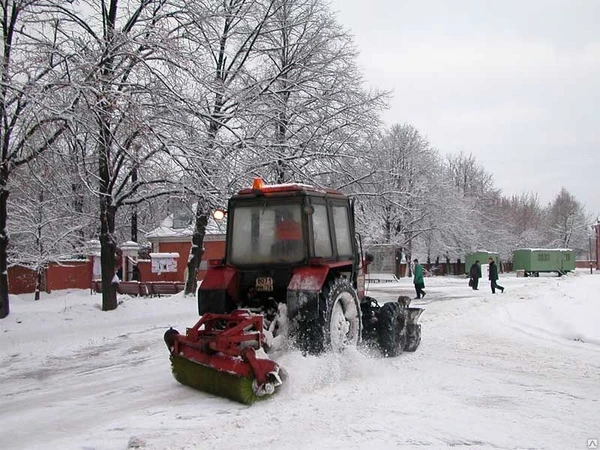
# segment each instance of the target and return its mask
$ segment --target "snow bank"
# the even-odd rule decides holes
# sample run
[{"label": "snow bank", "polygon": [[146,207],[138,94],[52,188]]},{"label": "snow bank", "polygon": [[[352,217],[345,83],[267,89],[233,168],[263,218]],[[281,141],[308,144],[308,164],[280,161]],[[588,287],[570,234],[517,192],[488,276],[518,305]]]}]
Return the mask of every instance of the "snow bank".
[{"label": "snow bank", "polygon": [[[0,448],[5,449],[182,450],[219,448],[336,449],[424,449],[462,448],[492,450],[500,448],[584,449],[588,438],[598,437],[600,385],[599,307],[600,275],[576,274],[563,277],[518,278],[513,274],[501,274],[500,284],[506,287],[506,293],[492,295],[485,279],[477,292],[470,289],[464,277],[432,277],[427,280],[427,298],[414,303],[425,307],[422,344],[416,353],[385,360],[359,350],[305,357],[295,350],[276,358],[290,375],[284,389],[276,398],[247,407],[179,385],[172,377],[162,335],[170,325],[183,331],[197,319],[195,298],[182,295],[157,298],[119,297],[121,303],[116,311],[100,312],[100,296],[86,291],[58,291],[35,303],[30,296],[11,296],[11,315],[0,322],[0,374],[2,378]],[[370,294],[384,302],[413,292],[410,278],[369,287]]]}]

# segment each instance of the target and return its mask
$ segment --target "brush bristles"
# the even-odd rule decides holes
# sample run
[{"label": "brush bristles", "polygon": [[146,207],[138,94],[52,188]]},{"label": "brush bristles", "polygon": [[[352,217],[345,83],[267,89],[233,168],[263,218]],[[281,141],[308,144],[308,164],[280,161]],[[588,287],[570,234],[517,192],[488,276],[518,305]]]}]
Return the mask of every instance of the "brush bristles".
[{"label": "brush bristles", "polygon": [[230,373],[220,371],[215,369],[192,361],[183,357],[175,355],[171,355],[171,361],[173,374],[176,380],[182,384],[204,392],[218,396],[227,398],[241,403],[250,405],[256,401],[266,397],[257,397],[252,388],[253,379],[234,375]]}]

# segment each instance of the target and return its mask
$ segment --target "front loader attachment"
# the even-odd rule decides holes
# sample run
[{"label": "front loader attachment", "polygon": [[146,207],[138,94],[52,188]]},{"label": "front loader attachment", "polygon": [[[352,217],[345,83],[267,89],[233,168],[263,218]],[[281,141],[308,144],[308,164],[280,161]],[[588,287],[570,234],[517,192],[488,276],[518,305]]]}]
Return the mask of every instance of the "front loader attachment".
[{"label": "front loader attachment", "polygon": [[411,299],[405,296],[400,296],[398,299],[398,303],[403,306],[406,312],[406,325],[404,351],[411,352],[416,351],[420,344],[421,340],[421,325],[417,322],[424,310],[424,308],[410,307]]},{"label": "front loader attachment", "polygon": [[381,305],[374,298],[366,297],[361,306],[363,329],[362,339],[369,346],[379,348],[384,357],[396,357],[404,351],[413,352],[419,347],[421,340],[421,326],[418,321],[424,309],[415,307],[410,307],[411,299],[405,296],[400,296],[396,302],[388,302]]},{"label": "front loader attachment", "polygon": [[178,382],[199,390],[246,404],[251,404],[260,399],[268,398],[278,391],[283,382],[284,373],[276,363],[263,357],[262,345],[263,335],[263,318],[259,315],[254,315],[245,310],[236,310],[229,314],[204,314],[192,328],[187,328],[185,337],[172,328],[165,332],[164,339],[170,352],[173,375]]}]

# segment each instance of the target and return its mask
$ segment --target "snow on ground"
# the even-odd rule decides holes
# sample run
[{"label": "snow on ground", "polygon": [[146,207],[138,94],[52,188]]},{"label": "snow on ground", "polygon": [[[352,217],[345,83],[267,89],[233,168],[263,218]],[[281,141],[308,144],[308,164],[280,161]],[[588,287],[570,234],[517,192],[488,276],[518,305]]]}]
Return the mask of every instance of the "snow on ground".
[{"label": "snow on ground", "polygon": [[[58,291],[35,303],[30,295],[11,296],[11,315],[0,322],[0,449],[178,449],[418,449],[431,448],[506,449],[587,449],[587,440],[600,437],[600,274],[590,275],[582,271],[565,277],[516,278],[512,273],[499,280],[507,292],[492,295],[487,282],[481,282],[479,291],[472,291],[463,277],[426,278],[427,297],[419,303],[427,309],[422,317],[423,341],[417,353],[384,360],[357,350],[309,358],[293,351],[278,359],[290,375],[287,384],[276,398],[248,407],[180,386],[172,377],[162,335],[170,325],[182,330],[196,322],[196,299],[179,296],[155,298],[124,298],[116,311],[100,312],[100,296],[84,291]],[[369,294],[386,302],[413,291],[409,278],[396,283],[372,283]]]}]

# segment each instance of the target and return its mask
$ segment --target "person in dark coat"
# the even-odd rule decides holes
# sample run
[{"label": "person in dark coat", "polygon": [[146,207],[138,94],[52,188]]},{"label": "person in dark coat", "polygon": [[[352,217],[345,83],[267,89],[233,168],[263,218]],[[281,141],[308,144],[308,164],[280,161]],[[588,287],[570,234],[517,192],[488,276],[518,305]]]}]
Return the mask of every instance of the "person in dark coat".
[{"label": "person in dark coat", "polygon": [[482,276],[480,262],[479,260],[476,260],[474,264],[470,267],[469,276],[470,276],[471,284],[473,290],[478,290],[478,284],[479,280]]},{"label": "person in dark coat", "polygon": [[137,264],[134,264],[132,270],[132,281],[141,281],[140,276],[140,272],[139,268]]},{"label": "person in dark coat", "polygon": [[497,284],[498,276],[498,269],[495,261],[491,258],[488,259],[489,265],[489,279],[491,283],[491,286],[492,294],[495,294],[495,288],[500,289],[503,294],[505,288]]},{"label": "person in dark coat", "polygon": [[416,294],[416,299],[424,298],[426,294],[424,290],[423,290],[425,286],[424,283],[423,273],[423,269],[421,264],[419,264],[418,259],[414,259],[414,277],[413,281],[415,286]]}]

